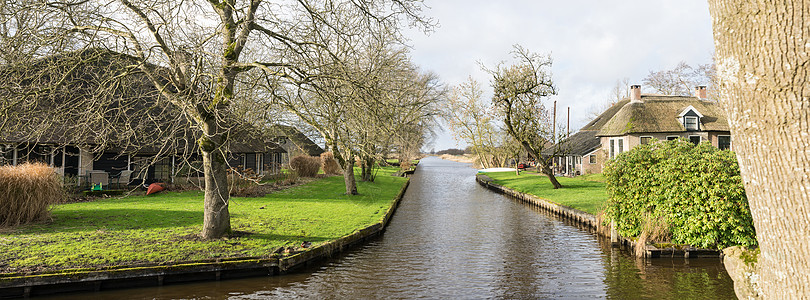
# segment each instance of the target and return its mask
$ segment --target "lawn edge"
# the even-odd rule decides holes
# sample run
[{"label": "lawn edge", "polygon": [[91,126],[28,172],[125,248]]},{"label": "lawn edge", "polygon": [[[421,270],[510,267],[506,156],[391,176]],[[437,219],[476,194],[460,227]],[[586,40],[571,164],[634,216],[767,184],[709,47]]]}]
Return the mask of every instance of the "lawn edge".
[{"label": "lawn edge", "polygon": [[209,262],[181,262],[170,265],[131,267],[125,266],[91,270],[67,270],[59,272],[18,276],[0,277],[0,298],[26,297],[44,294],[85,291],[95,291],[122,288],[157,286],[174,283],[216,280],[257,276],[271,276],[283,274],[330,257],[382,233],[389,223],[410,183],[410,178],[407,178],[396,197],[391,200],[389,208],[377,223],[361,228],[350,234],[288,257],[278,258],[239,257]]}]

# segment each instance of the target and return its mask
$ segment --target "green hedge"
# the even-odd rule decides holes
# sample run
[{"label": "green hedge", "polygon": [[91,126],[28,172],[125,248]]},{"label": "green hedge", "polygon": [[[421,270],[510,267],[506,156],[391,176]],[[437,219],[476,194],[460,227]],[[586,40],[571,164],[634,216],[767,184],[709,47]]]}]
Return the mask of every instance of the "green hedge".
[{"label": "green hedge", "polygon": [[671,234],[672,242],[706,248],[719,249],[735,245],[750,247],[757,245],[753,223],[735,155],[729,150],[722,151],[706,143],[696,146],[684,140],[677,140],[645,145],[640,145],[607,162],[604,173],[609,194],[606,215],[617,222],[619,234],[629,237],[638,237],[642,233],[646,220],[660,220]]}]

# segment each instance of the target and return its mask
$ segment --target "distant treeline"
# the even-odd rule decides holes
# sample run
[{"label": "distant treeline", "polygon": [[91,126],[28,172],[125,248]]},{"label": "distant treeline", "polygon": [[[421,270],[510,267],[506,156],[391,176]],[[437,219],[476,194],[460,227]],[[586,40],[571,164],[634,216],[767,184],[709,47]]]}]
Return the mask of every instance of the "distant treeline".
[{"label": "distant treeline", "polygon": [[435,153],[437,155],[449,154],[450,155],[462,155],[466,153],[465,150],[453,148],[449,148],[451,149],[442,150]]}]

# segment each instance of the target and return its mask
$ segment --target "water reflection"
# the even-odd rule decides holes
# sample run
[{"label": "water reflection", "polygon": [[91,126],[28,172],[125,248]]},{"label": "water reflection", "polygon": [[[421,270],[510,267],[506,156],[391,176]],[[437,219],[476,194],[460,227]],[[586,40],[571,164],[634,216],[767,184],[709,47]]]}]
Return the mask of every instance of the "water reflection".
[{"label": "water reflection", "polygon": [[732,284],[718,259],[704,259],[689,261],[678,259],[637,260],[625,252],[612,248],[606,241],[570,222],[562,221],[537,209],[488,191],[474,182],[475,170],[464,164],[428,158],[422,161],[402,202],[384,236],[318,267],[290,275],[105,292],[67,296],[74,299],[109,299],[132,298],[177,299],[255,299],[278,298],[332,299],[429,298],[576,298],[655,299],[734,299]]}]

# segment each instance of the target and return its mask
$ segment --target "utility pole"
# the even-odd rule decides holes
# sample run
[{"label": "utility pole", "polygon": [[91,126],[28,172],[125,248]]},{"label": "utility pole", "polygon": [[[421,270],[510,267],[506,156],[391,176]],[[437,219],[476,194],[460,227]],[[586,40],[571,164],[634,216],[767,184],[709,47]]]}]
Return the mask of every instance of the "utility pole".
[{"label": "utility pole", "polygon": [[557,100],[554,101],[553,112],[553,120],[552,127],[553,133],[552,137],[553,139],[553,143],[556,144],[557,143],[556,130],[556,126]]},{"label": "utility pole", "polygon": [[566,137],[569,136],[570,136],[570,114],[571,110],[569,105],[567,112],[567,130]]}]

